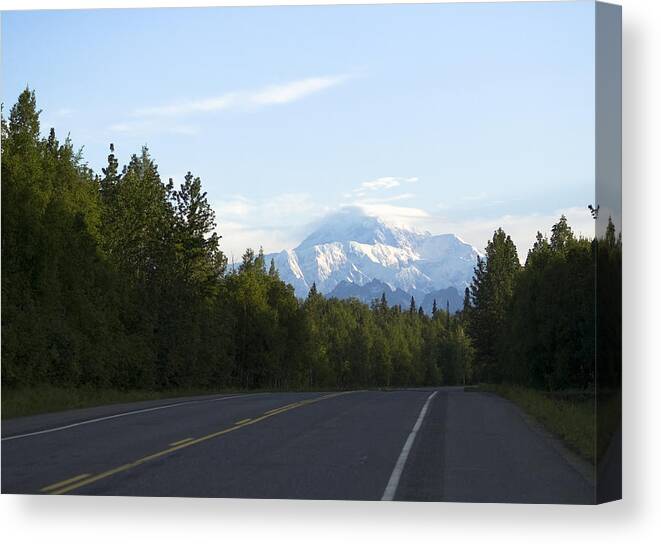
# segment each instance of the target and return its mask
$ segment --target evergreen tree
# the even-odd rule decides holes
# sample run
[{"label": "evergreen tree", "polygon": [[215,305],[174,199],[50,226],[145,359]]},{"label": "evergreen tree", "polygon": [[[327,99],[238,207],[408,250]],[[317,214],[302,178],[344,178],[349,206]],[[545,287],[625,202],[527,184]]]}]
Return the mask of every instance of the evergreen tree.
[{"label": "evergreen tree", "polygon": [[316,282],[313,282],[313,283],[309,291],[308,298],[313,298],[317,296],[318,296],[318,290],[317,292]]},{"label": "evergreen tree", "polygon": [[171,199],[174,205],[174,241],[176,249],[178,265],[182,279],[198,292],[209,297],[216,291],[217,280],[225,271],[227,262],[226,258],[219,249],[219,236],[215,231],[216,225],[214,212],[207,199],[207,193],[201,190],[201,180],[188,172],[178,190],[171,190]]},{"label": "evergreen tree", "polygon": [[488,243],[486,249],[486,260],[478,258],[471,289],[473,304],[470,314],[470,329],[477,353],[478,365],[476,372],[480,380],[495,381],[502,381],[503,373],[499,361],[499,348],[504,339],[505,324],[511,300],[516,276],[521,269],[515,245],[509,236],[499,228]]},{"label": "evergreen tree", "polygon": [[572,231],[567,222],[566,216],[562,215],[559,221],[552,228],[552,234],[550,242],[551,248],[556,251],[561,251],[565,249],[570,242],[574,240],[574,236]]},{"label": "evergreen tree", "polygon": [[[485,258],[479,258],[460,314],[451,316],[447,299],[444,320],[434,299],[430,320],[412,296],[408,313],[399,305],[389,308],[385,292],[369,307],[355,300],[325,299],[313,284],[305,301],[297,300],[293,288],[280,279],[273,259],[266,273],[264,252],[247,249],[238,268],[227,274],[213,213],[200,179],[188,173],[179,188],[161,182],[157,167],[145,147],[121,171],[112,144],[103,173],[95,177],[69,139],[59,143],[54,129],[41,139],[35,94],[27,88],[2,124],[2,387],[15,388],[47,384],[71,387],[124,388],[231,387],[254,388],[409,386],[468,383],[472,380],[507,381],[549,390],[592,387],[596,380],[594,362],[598,358],[600,385],[616,387],[621,379],[618,355],[621,349],[621,238],[611,220],[595,241],[575,237],[564,216],[552,227],[550,240],[539,233],[522,269],[512,239],[499,228],[487,245]],[[595,339],[595,307],[599,315]]]},{"label": "evergreen tree", "polygon": [[387,314],[388,308],[388,304],[385,292],[383,292],[380,301],[378,309],[383,315]]},{"label": "evergreen tree", "polygon": [[110,143],[110,152],[107,159],[107,166],[102,169],[103,177],[99,178],[100,191],[100,195],[105,204],[108,204],[113,197],[115,189],[119,184],[121,179],[121,175],[119,172],[119,163],[114,154],[114,144]]},{"label": "evergreen tree", "polygon": [[255,259],[255,266],[257,270],[263,273],[266,272],[265,265],[265,255],[262,247],[260,246],[257,257]]},{"label": "evergreen tree", "polygon": [[271,278],[279,279],[279,274],[275,264],[275,262],[273,258],[271,258],[268,274]]},{"label": "evergreen tree", "polygon": [[450,326],[450,317],[449,300],[446,299],[446,329],[449,330]]}]

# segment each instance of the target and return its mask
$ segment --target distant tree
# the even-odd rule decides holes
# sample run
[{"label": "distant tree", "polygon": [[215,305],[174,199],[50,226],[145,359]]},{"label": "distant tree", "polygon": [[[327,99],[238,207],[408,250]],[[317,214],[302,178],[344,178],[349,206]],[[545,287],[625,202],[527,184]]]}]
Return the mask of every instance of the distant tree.
[{"label": "distant tree", "polygon": [[275,262],[273,258],[271,258],[269,270],[268,275],[273,278],[278,279],[279,279],[279,274],[275,264]]},{"label": "distant tree", "polygon": [[110,152],[107,159],[107,166],[102,169],[103,176],[99,178],[100,191],[100,195],[105,204],[109,204],[115,194],[116,187],[120,184],[121,176],[119,172],[119,163],[114,154],[114,144],[110,143]]},{"label": "distant tree", "polygon": [[550,241],[551,248],[556,251],[563,251],[574,238],[572,230],[568,225],[566,217],[562,215],[559,220],[552,228],[552,235]]},{"label": "distant tree", "polygon": [[449,330],[450,326],[450,316],[449,301],[450,300],[446,299],[446,329]]},{"label": "distant tree", "polygon": [[309,291],[308,298],[313,298],[317,296],[318,295],[318,291],[316,286],[316,282],[313,282],[313,283]]},{"label": "distant tree", "polygon": [[242,257],[242,263],[239,268],[239,272],[247,272],[252,271],[255,267],[255,256],[254,252],[251,248],[247,248],[244,253]]},{"label": "distant tree", "polygon": [[501,381],[503,376],[502,368],[499,364],[499,353],[500,345],[504,340],[505,325],[511,300],[516,276],[521,268],[515,245],[509,236],[500,227],[486,246],[486,259],[478,258],[471,287],[471,296],[473,303],[470,314],[469,330],[476,349],[477,363],[476,372],[479,380],[494,381]]},{"label": "distant tree", "polygon": [[226,271],[227,259],[219,249],[220,236],[215,232],[216,225],[214,212],[207,199],[207,193],[201,190],[201,180],[188,172],[185,177],[179,189],[172,191],[172,200],[174,204],[174,239],[178,262],[181,269],[182,278],[202,293],[209,295],[214,294],[218,279]]},{"label": "distant tree", "polygon": [[[214,214],[200,179],[188,173],[179,187],[161,181],[157,166],[145,147],[121,169],[112,143],[105,168],[95,177],[69,139],[59,143],[54,128],[42,139],[34,93],[26,88],[1,124],[2,148],[2,387],[21,388],[42,384],[92,388],[336,388],[462,384],[472,380],[507,381],[547,389],[594,387],[597,358],[601,385],[616,387],[620,379],[621,321],[621,238],[611,220],[600,238],[589,240],[575,237],[564,216],[552,227],[550,240],[539,233],[522,269],[512,239],[499,228],[487,245],[485,257],[477,260],[471,285],[465,290],[463,310],[452,316],[446,299],[445,317],[434,299],[430,320],[412,296],[408,313],[399,304],[389,308],[385,292],[369,306],[354,300],[325,299],[313,282],[306,300],[298,300],[292,287],[280,279],[273,258],[266,272],[264,251],[245,250],[240,265],[227,274]],[[600,317],[595,338],[595,307]]]},{"label": "distant tree", "polygon": [[255,260],[255,266],[261,273],[266,272],[265,265],[265,257],[264,252],[262,247],[260,245],[260,248],[258,252],[258,254]]}]

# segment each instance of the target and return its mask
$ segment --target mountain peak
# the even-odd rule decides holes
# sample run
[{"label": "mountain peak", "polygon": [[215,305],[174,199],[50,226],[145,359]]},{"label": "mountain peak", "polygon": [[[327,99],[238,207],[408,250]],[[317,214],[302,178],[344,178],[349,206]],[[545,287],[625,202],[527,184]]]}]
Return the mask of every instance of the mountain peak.
[{"label": "mountain peak", "polygon": [[[363,286],[376,280],[407,293],[428,293],[435,290],[453,287],[461,292],[470,282],[478,254],[474,248],[453,234],[434,235],[412,228],[398,225],[368,213],[357,207],[345,207],[321,220],[314,230],[294,249],[267,256],[274,259],[282,279],[292,284],[300,297],[306,296],[310,286],[314,281],[322,294],[329,294],[342,282]],[[342,292],[352,291],[344,287]]]},{"label": "mountain peak", "polygon": [[419,238],[431,236],[429,232],[423,232],[411,227],[403,227],[368,213],[360,207],[345,207],[326,217],[322,220],[311,234],[306,237],[296,249],[300,249],[339,241],[348,242],[358,242],[364,244],[381,244],[393,246],[409,245],[412,238]]}]

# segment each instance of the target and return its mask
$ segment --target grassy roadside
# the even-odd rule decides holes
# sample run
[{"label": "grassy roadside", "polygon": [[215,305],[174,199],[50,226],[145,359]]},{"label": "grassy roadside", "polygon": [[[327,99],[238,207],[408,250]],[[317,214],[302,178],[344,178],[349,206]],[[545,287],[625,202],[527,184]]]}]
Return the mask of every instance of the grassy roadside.
[{"label": "grassy roadside", "polygon": [[17,417],[64,410],[114,404],[177,397],[236,392],[231,390],[176,389],[159,391],[139,390],[123,390],[80,388],[68,388],[48,386],[36,386],[31,388],[13,389],[2,388],[1,407],[1,416],[3,420]]},{"label": "grassy roadside", "polygon": [[[240,389],[236,388],[216,389],[184,388],[161,390],[126,390],[83,388],[71,388],[42,385],[18,389],[11,389],[2,387],[1,404],[1,420],[18,417],[81,408],[170,398],[220,394],[273,392],[277,389]],[[325,392],[335,390],[332,388],[283,389],[283,392]]]},{"label": "grassy roadside", "polygon": [[561,440],[572,450],[594,465],[596,432],[595,423],[595,406],[594,397],[584,396],[574,399],[565,395],[555,395],[524,387],[501,384],[495,385],[479,385],[476,390],[495,393],[515,403],[525,412],[536,420],[550,432]]}]

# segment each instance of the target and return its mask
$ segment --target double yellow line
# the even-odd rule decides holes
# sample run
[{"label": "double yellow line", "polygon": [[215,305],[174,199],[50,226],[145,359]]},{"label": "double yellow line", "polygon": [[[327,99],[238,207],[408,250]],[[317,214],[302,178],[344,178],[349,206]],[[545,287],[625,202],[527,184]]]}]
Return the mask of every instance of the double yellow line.
[{"label": "double yellow line", "polygon": [[347,391],[322,396],[293,403],[267,411],[262,415],[253,419],[245,419],[236,423],[231,427],[195,439],[189,438],[172,443],[169,448],[165,449],[112,469],[96,474],[83,474],[43,487],[40,491],[54,495],[64,494],[117,474],[123,472],[182,449],[193,446],[229,433],[299,407],[311,404],[353,392]]}]

